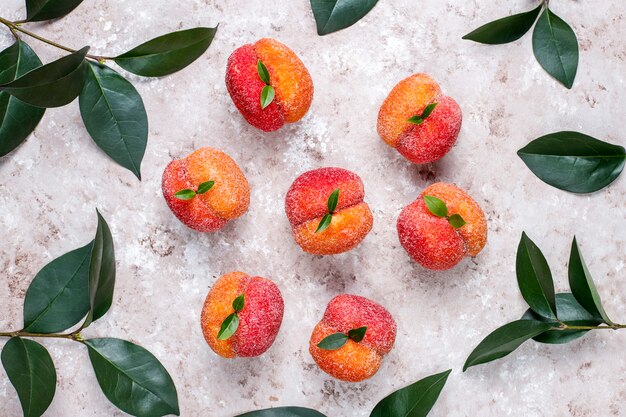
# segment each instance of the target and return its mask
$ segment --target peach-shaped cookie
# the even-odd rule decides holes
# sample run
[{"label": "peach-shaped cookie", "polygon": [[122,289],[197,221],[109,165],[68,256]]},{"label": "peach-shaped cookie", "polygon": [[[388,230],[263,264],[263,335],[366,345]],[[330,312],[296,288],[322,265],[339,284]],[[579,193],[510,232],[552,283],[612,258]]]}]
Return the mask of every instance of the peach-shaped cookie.
[{"label": "peach-shaped cookie", "polygon": [[434,270],[446,270],[452,268],[466,256],[476,256],[485,246],[487,239],[487,223],[483,212],[479,205],[465,192],[453,184],[441,183],[435,183],[425,189],[415,201],[404,208],[400,214],[397,223],[397,229],[400,242],[411,258],[426,268]]},{"label": "peach-shaped cookie", "polygon": [[364,201],[364,186],[359,176],[352,172],[341,168],[328,167],[305,172],[297,178],[288,190],[285,206],[287,216],[292,228],[292,232],[296,242],[305,252],[321,255],[336,254],[348,251],[357,246],[371,230],[373,223],[373,217],[368,205]]},{"label": "peach-shaped cookie", "polygon": [[231,272],[219,278],[211,289],[206,298],[201,315],[201,326],[205,339],[214,352],[225,358],[244,357],[252,357],[261,355],[271,347],[279,331],[282,321],[284,309],[284,302],[279,289],[273,281],[257,276],[251,277],[242,272]]},{"label": "peach-shaped cookie", "polygon": [[351,382],[358,382],[369,378],[377,372],[385,355],[390,352],[394,344],[397,330],[396,324],[390,313],[383,307],[377,303],[361,296],[343,294],[335,297],[329,303],[322,320],[316,326],[310,339],[310,352],[315,361],[323,371],[340,380]]},{"label": "peach-shaped cookie", "polygon": [[246,120],[253,126],[264,131],[274,131],[279,129],[286,123],[293,123],[301,119],[307,113],[312,101],[314,88],[312,80],[308,71],[302,62],[291,49],[276,40],[265,38],[253,44],[247,44],[235,50],[228,59],[226,74],[226,83],[227,89],[235,105]]},{"label": "peach-shaped cookie", "polygon": [[377,128],[380,136],[386,143],[399,151],[405,158],[414,163],[423,164],[439,160],[450,150],[456,141],[461,128],[462,118],[461,109],[455,100],[443,94],[438,84],[429,75],[417,73],[399,82],[392,90],[383,103],[379,111]]},{"label": "peach-shaped cookie", "polygon": [[208,232],[220,229],[230,220],[240,217],[248,210],[250,199],[250,191],[246,177],[233,159],[223,152],[212,148],[201,148],[182,159],[172,161],[165,169],[162,179],[162,191],[169,208],[182,223],[195,230],[203,232]]}]

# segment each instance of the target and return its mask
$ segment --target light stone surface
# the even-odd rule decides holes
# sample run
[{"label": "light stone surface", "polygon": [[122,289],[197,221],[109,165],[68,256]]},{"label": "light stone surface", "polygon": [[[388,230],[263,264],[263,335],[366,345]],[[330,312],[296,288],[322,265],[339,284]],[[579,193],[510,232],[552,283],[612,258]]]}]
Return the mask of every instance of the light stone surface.
[{"label": "light stone surface", "polygon": [[[609,314],[617,321],[626,322],[626,177],[597,194],[578,196],[553,189],[536,179],[514,153],[532,139],[557,130],[577,130],[611,142],[625,144],[622,125],[626,111],[626,9],[623,0],[584,1],[552,0],[552,8],[575,28],[581,47],[580,67],[573,90],[565,89],[542,70],[532,55],[530,34],[508,46],[484,46],[461,40],[461,36],[484,22],[533,7],[538,1],[522,0],[422,1],[384,0],[356,26],[319,38],[308,0],[190,0],[177,2],[160,0],[91,0],[60,21],[28,25],[33,31],[75,47],[90,44],[96,53],[116,54],[155,36],[186,27],[221,25],[209,51],[187,69],[159,80],[128,76],[145,100],[150,122],[150,136],[140,182],[128,171],[116,165],[94,145],[82,125],[77,103],[49,111],[27,142],[0,162],[0,330],[20,329],[24,294],[34,274],[50,260],[91,240],[96,227],[96,206],[111,225],[117,256],[117,285],[112,310],[85,332],[86,337],[111,336],[131,339],[152,351],[169,370],[177,386],[182,416],[229,417],[249,410],[282,405],[312,406],[329,416],[365,417],[383,396],[427,375],[453,367],[452,375],[431,416],[528,416],[626,416],[626,332],[600,331],[566,345],[526,344],[507,358],[461,373],[460,368],[473,347],[494,328],[518,318],[526,308],[516,284],[514,265],[516,247],[523,229],[542,248],[551,266],[558,292],[568,290],[566,267],[572,237],[576,234]],[[315,101],[303,121],[267,135],[246,124],[229,98],[224,83],[225,62],[234,48],[262,37],[273,37],[290,46],[308,66],[315,84]],[[337,256],[320,257],[304,254],[293,242],[284,210],[284,196],[293,179],[303,171],[324,166],[342,166],[361,175],[375,219],[373,230],[356,250]],[[411,262],[399,243],[394,223],[402,207],[433,181],[455,182],[482,204],[489,221],[489,243],[482,253],[447,272],[430,272]],[[206,293],[218,276],[235,269],[275,279],[285,298],[285,318],[275,344],[263,357],[227,361],[216,356],[203,341],[198,318]],[[375,378],[355,385],[337,381],[317,369],[308,352],[308,337],[331,297],[342,292],[364,295],[386,305],[398,323],[397,343]],[[250,212],[218,233],[200,234],[186,228],[170,213],[160,192],[161,174],[167,163],[202,146],[218,147],[233,157],[246,173],[252,189]],[[426,166],[412,166],[380,140],[375,130],[378,108],[397,81],[421,71],[431,74],[462,107],[465,121],[456,147],[440,162]],[[84,348],[68,341],[44,341],[55,361],[59,379],[56,397],[45,416],[123,416],[100,392]],[[20,403],[4,372],[0,370],[0,416],[21,417]],[[26,14],[21,0],[1,0],[0,15],[17,20]],[[46,62],[60,56],[59,51],[35,41],[28,41]],[[12,43],[8,31],[1,30],[0,47]]]}]

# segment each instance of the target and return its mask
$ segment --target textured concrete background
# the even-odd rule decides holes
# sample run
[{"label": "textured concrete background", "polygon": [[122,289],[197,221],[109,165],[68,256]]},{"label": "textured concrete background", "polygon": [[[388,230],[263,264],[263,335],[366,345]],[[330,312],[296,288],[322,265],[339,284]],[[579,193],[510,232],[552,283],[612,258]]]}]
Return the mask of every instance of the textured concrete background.
[{"label": "textured concrete background", "polygon": [[[366,416],[385,394],[432,373],[455,369],[431,416],[626,416],[626,332],[601,331],[564,346],[529,343],[501,361],[459,372],[470,350],[491,330],[520,316],[525,308],[514,278],[515,250],[523,229],[540,245],[553,269],[557,290],[567,291],[566,265],[572,236],[576,234],[609,313],[616,321],[626,322],[626,177],[593,196],[574,196],[542,184],[523,164],[514,152],[535,137],[557,130],[575,129],[624,146],[622,126],[626,105],[626,9],[622,0],[586,1],[552,0],[552,8],[575,28],[582,49],[579,71],[573,90],[565,90],[539,67],[532,55],[530,35],[508,46],[488,47],[461,40],[461,36],[484,22],[535,6],[536,0],[420,1],[382,0],[366,18],[347,30],[318,38],[308,0],[85,1],[73,14],[57,22],[28,25],[32,30],[77,48],[89,43],[96,53],[116,54],[159,34],[187,27],[221,24],[216,38],[204,57],[181,72],[159,80],[129,76],[145,100],[150,122],[150,138],[142,168],[143,182],[112,162],[93,144],[82,125],[77,103],[47,112],[39,127],[23,146],[0,161],[0,330],[14,330],[22,325],[22,300],[33,275],[50,260],[89,241],[95,232],[97,206],[111,226],[116,245],[118,278],[113,308],[86,332],[86,336],[117,336],[139,342],[162,360],[177,384],[182,416],[228,417],[253,409],[282,405],[310,406],[331,416]],[[315,82],[316,96],[309,114],[299,123],[267,135],[247,126],[227,95],[223,77],[227,58],[236,47],[269,35],[289,45],[307,65]],[[375,218],[374,229],[356,250],[332,258],[305,255],[292,241],[282,199],[297,174],[321,166],[341,166],[361,174]],[[394,225],[399,211],[432,181],[456,182],[483,206],[489,221],[489,245],[475,260],[467,259],[450,272],[430,272],[411,262],[398,242]],[[198,320],[204,298],[215,278],[234,269],[275,279],[286,301],[285,321],[275,344],[262,358],[229,361],[217,358],[203,340]],[[308,337],[329,299],[341,292],[360,294],[381,302],[393,313],[399,328],[396,345],[375,378],[359,384],[339,383],[317,369],[308,352]],[[187,229],[172,216],[161,195],[160,180],[165,164],[202,146],[218,147],[232,156],[245,171],[253,191],[249,213],[217,234],[200,234]],[[375,128],[378,107],[395,83],[418,70],[430,73],[462,107],[465,121],[456,147],[440,163],[413,167],[378,138]],[[66,341],[45,342],[56,363],[60,383],[47,416],[123,416],[102,396],[82,346]],[[4,372],[0,370],[0,416],[20,417],[19,401]],[[14,19],[25,16],[22,0],[1,0],[0,15]],[[60,56],[56,49],[29,40],[45,62]],[[7,30],[0,34],[3,49],[12,42]]]}]

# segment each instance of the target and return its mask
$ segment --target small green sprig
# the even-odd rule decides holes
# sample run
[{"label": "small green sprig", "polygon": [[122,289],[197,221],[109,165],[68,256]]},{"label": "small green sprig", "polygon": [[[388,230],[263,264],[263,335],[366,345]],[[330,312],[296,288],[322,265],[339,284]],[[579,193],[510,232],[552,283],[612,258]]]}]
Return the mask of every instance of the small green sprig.
[{"label": "small green sprig", "polygon": [[329,227],[332,221],[332,215],[337,207],[340,190],[341,189],[337,188],[331,194],[328,199],[327,203],[328,213],[324,215],[317,228],[315,233],[319,233],[323,231]]},{"label": "small green sprig", "polygon": [[452,227],[456,229],[460,228],[466,224],[465,220],[458,214],[448,215],[448,210],[446,204],[440,199],[436,197],[432,196],[424,196],[423,198],[426,205],[430,212],[436,216],[442,218],[446,218]]},{"label": "small green sprig", "polygon": [[438,103],[434,102],[426,106],[424,110],[421,115],[417,115],[410,118],[407,121],[414,124],[418,125],[422,124],[425,120],[425,119],[429,117],[434,110]]},{"label": "small green sprig", "polygon": [[260,101],[262,109],[265,109],[274,100],[275,96],[275,91],[274,87],[270,83],[270,76],[269,72],[263,62],[259,59],[257,63],[257,71],[260,79],[266,84],[262,89]]},{"label": "small green sprig", "polygon": [[326,337],[320,341],[317,345],[320,349],[325,350],[336,350],[342,347],[346,344],[348,340],[352,340],[357,343],[360,343],[363,339],[365,335],[367,330],[367,326],[363,326],[358,328],[352,329],[346,334],[340,332],[334,333]]},{"label": "small green sprig", "polygon": [[227,340],[235,333],[239,326],[239,320],[238,313],[244,308],[245,302],[245,298],[244,294],[240,294],[233,302],[232,305],[234,312],[231,314],[223,321],[217,336],[218,340]]},{"label": "small green sprig", "polygon": [[190,189],[184,189],[180,190],[173,195],[180,200],[189,200],[193,198],[198,194],[203,194],[207,192],[214,186],[215,182],[213,181],[207,181],[202,183],[198,186],[197,191]]}]

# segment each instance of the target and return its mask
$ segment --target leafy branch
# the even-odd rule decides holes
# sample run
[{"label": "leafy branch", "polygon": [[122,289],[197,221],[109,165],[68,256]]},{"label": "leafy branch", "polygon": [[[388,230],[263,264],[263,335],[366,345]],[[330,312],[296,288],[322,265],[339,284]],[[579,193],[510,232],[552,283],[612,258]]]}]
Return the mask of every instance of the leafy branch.
[{"label": "leafy branch", "polygon": [[[28,288],[24,302],[24,328],[18,331],[0,332],[0,337],[11,338],[2,349],[0,359],[12,384],[16,390],[26,417],[39,417],[46,411],[54,397],[56,386],[56,370],[52,359],[45,347],[29,338],[43,338],[64,339],[80,343],[86,347],[95,375],[104,394],[115,406],[129,414],[142,417],[148,417],[179,413],[177,394],[172,378],[160,362],[149,351],[129,341],[113,338],[84,338],[81,332],[106,314],[112,303],[115,280],[115,259],[113,242],[109,227],[103,217],[97,211],[98,223],[95,238],[88,244],[65,254],[47,264],[38,272]],[[79,328],[69,333],[62,332],[82,322]]]},{"label": "leafy branch", "polygon": [[[97,145],[118,164],[128,169],[141,179],[140,167],[148,140],[148,117],[141,97],[132,84],[117,72],[104,63],[110,60],[129,72],[146,77],[160,77],[179,71],[193,62],[207,50],[218,28],[201,27],[173,32],[153,39],[117,56],[88,54],[89,47],[75,49],[45,38],[21,26],[25,23],[59,18],[72,11],[83,0],[70,0],[62,2],[55,0],[26,0],[27,16],[26,20],[12,21],[0,16],[0,24],[8,28],[15,38],[15,43],[0,52],[0,157],[8,154],[20,145],[34,130],[42,118],[46,108],[65,106],[78,97],[81,116],[87,131]],[[71,54],[45,65],[20,35],[25,35]]]}]

